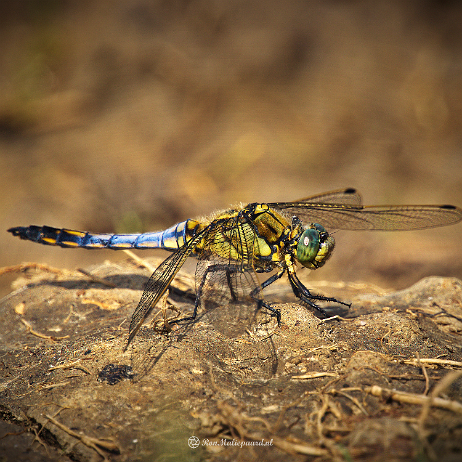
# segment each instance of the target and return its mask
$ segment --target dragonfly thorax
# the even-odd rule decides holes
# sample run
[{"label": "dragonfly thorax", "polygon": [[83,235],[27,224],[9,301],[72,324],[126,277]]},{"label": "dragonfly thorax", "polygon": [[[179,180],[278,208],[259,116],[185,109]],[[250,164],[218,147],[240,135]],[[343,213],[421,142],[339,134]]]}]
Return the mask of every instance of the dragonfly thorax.
[{"label": "dragonfly thorax", "polygon": [[324,265],[330,256],[335,246],[335,241],[333,237],[328,234],[324,227],[318,224],[313,224],[308,228],[304,229],[300,236],[297,246],[296,255],[297,260],[304,266],[310,269],[316,269]]}]

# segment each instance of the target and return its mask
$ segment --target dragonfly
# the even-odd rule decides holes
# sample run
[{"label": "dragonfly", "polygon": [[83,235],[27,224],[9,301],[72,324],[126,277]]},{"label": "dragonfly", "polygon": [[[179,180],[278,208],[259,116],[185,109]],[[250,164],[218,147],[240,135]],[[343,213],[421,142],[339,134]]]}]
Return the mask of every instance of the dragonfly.
[{"label": "dragonfly", "polygon": [[[416,230],[450,225],[462,221],[462,209],[451,205],[408,205],[364,206],[359,192],[352,187],[303,198],[292,202],[252,203],[217,212],[209,218],[201,220],[188,219],[162,231],[133,234],[99,234],[46,226],[15,227],[7,230],[15,236],[42,244],[73,248],[98,249],[163,249],[172,252],[155,270],[148,281],[131,319],[125,351],[141,327],[163,296],[188,257],[196,257],[196,295],[192,315],[169,322],[173,323],[195,320],[199,312],[208,313],[213,323],[224,317],[228,326],[223,332],[230,336],[245,329],[262,309],[281,322],[281,312],[262,297],[262,290],[286,274],[293,292],[302,303],[315,310],[320,317],[327,317],[327,312],[318,302],[338,303],[350,307],[348,303],[329,297],[312,293],[299,279],[296,272],[297,265],[314,270],[323,266],[332,254],[336,243],[331,231],[342,230]],[[257,273],[272,273],[260,284]]]}]

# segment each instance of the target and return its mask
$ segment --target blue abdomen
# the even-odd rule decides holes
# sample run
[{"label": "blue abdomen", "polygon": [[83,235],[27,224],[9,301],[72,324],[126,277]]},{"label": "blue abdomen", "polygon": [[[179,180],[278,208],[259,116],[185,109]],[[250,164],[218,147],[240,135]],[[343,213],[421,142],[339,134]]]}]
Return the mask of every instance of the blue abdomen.
[{"label": "blue abdomen", "polygon": [[43,226],[18,227],[7,230],[22,239],[28,240],[47,245],[54,245],[69,248],[74,247],[90,249],[97,249],[104,248],[116,250],[123,249],[144,249],[157,248],[174,251],[185,244],[187,226],[189,219],[171,227],[164,231],[152,232],[140,234],[94,234],[87,232]]}]

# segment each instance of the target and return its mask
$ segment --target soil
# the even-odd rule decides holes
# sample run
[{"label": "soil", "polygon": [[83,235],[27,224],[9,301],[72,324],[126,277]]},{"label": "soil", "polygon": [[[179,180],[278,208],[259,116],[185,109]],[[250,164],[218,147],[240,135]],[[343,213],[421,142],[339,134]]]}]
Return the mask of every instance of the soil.
[{"label": "soil", "polygon": [[[455,278],[428,277],[399,292],[384,292],[374,286],[363,284],[315,284],[314,290],[352,303],[351,309],[331,305],[332,319],[321,320],[305,307],[295,303],[286,281],[272,285],[264,297],[277,302],[283,318],[280,326],[271,318],[237,338],[225,337],[204,319],[163,332],[160,323],[146,323],[125,353],[129,320],[150,272],[130,260],[71,271],[31,264],[3,269],[22,273],[10,295],[2,299],[0,307],[3,324],[1,336],[0,431],[1,460],[60,461],[144,461],[171,460],[246,461],[250,460],[327,461],[397,461],[420,460],[457,461],[462,457],[462,282]],[[183,272],[171,288],[169,302],[185,313],[193,307],[193,275]],[[168,316],[176,314],[166,308],[157,314]]]}]

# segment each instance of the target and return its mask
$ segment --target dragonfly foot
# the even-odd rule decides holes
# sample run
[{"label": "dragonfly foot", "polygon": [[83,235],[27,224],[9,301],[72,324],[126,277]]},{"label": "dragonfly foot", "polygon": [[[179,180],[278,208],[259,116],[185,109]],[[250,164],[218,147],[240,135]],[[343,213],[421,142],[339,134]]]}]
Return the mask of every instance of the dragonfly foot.
[{"label": "dragonfly foot", "polygon": [[273,308],[270,304],[263,302],[263,306],[269,311],[269,315],[272,317],[276,317],[276,318],[278,325],[279,326],[280,326],[281,320],[281,312],[279,309]]}]

